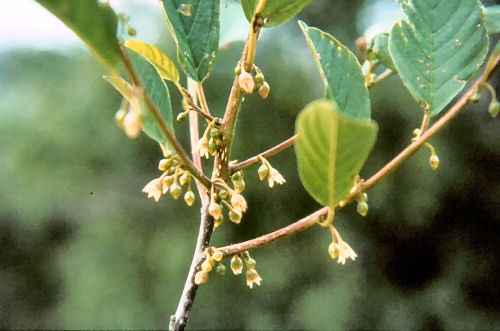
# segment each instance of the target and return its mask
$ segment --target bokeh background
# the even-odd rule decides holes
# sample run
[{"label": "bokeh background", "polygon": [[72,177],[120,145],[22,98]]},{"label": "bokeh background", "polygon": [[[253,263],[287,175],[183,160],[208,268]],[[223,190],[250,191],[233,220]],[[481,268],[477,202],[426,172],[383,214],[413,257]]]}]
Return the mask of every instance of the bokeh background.
[{"label": "bokeh background", "polygon": [[[50,35],[41,23],[18,12],[15,20],[39,30],[27,44],[4,19],[0,27],[14,41],[0,48],[0,328],[145,329],[167,328],[169,315],[174,312],[187,274],[197,233],[199,202],[192,208],[166,197],[157,204],[140,192],[145,183],[158,175],[159,148],[144,135],[130,141],[112,120],[121,97],[101,78],[106,69],[61,25],[65,33]],[[425,148],[369,192],[370,210],[367,217],[357,215],[353,204],[337,214],[334,224],[360,257],[342,266],[331,260],[327,252],[329,231],[316,227],[252,252],[263,280],[262,285],[250,290],[241,276],[211,274],[208,282],[199,289],[188,327],[195,329],[358,329],[500,329],[500,251],[497,244],[500,231],[500,148],[499,121],[488,114],[489,95],[485,91],[479,104],[470,105],[432,141],[442,162],[437,172],[428,167],[429,152]],[[271,86],[271,96],[263,102],[258,95],[246,97],[239,120],[233,157],[242,160],[276,144],[293,134],[295,117],[307,103],[322,96],[323,86],[308,48],[294,20],[277,28],[264,31],[256,59]],[[257,165],[245,171],[249,209],[239,226],[226,222],[215,232],[212,243],[217,246],[249,239],[287,225],[320,207],[300,185],[293,148],[268,159],[288,179],[285,185],[271,189],[257,179]],[[412,130],[420,124],[421,112],[398,78],[393,76],[371,90],[373,117],[380,126],[378,141],[361,175],[368,178],[410,142]],[[354,40],[375,22],[390,23],[397,17],[397,5],[392,0],[357,0],[341,1],[315,0],[299,14],[299,18],[330,33],[354,50]],[[212,112],[221,117],[233,77],[233,69],[241,51],[247,27],[236,1],[220,0],[226,34],[214,71],[204,86]],[[174,59],[176,52],[156,1],[115,1],[132,15],[131,23],[138,31],[138,39],[155,43]],[[188,149],[187,123],[176,124],[176,135]],[[180,95],[170,85],[175,115],[180,111]],[[11,2],[1,3],[0,11],[8,12]],[[498,89],[498,74],[491,83]]]}]

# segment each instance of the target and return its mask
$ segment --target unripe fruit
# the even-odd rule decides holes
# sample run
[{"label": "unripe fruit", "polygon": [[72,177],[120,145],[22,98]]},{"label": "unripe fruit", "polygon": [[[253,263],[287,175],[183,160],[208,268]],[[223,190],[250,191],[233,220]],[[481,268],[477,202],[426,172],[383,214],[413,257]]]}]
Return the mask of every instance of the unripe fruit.
[{"label": "unripe fruit", "polygon": [[195,196],[193,192],[191,191],[187,191],[184,196],[184,200],[185,202],[188,206],[192,206],[195,201]]},{"label": "unripe fruit", "polygon": [[432,168],[432,169],[436,170],[438,168],[439,164],[439,159],[437,155],[433,154],[429,159],[429,163]]},{"label": "unripe fruit", "polygon": [[369,207],[366,201],[359,201],[357,205],[357,212],[362,216],[366,216],[368,212]]},{"label": "unripe fruit", "polygon": [[182,192],[182,190],[181,186],[174,182],[174,183],[171,184],[170,188],[170,192],[171,196],[175,199],[179,199],[178,198]]},{"label": "unripe fruit", "polygon": [[258,173],[260,180],[262,180],[268,175],[269,171],[268,167],[264,164],[263,164],[259,167],[258,172]]}]

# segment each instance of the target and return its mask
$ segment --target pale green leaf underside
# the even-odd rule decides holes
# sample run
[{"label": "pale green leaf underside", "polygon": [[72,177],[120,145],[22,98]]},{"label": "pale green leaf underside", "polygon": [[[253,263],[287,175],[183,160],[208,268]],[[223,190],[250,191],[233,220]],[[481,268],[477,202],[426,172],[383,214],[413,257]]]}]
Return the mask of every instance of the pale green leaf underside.
[{"label": "pale green leaf underside", "polygon": [[[153,102],[159,110],[166,123],[174,136],[173,119],[171,104],[168,88],[158,72],[150,62],[133,50],[128,50],[127,52],[131,62],[137,74],[142,85],[151,98]],[[141,113],[143,116],[142,126],[145,133],[157,142],[168,145],[168,142],[156,123],[153,117],[147,109],[143,109]]]},{"label": "pale green leaf underside", "polygon": [[409,20],[403,20],[395,24],[390,34],[389,41],[389,50],[403,82],[410,92],[419,103],[433,115],[438,114],[465,85],[478,69],[484,60],[488,49],[488,38],[484,22],[484,16],[479,0],[405,0],[401,3]]},{"label": "pale green leaf underside", "polygon": [[117,30],[118,20],[116,15],[109,5],[92,0],[79,1],[71,0],[35,0],[48,10],[78,35],[104,62],[110,69],[115,69],[120,60],[120,51],[118,41],[116,34]]},{"label": "pale green leaf underside", "polygon": [[486,24],[488,31],[488,32],[491,36],[491,34],[500,33],[500,5],[495,5],[497,6],[490,6],[485,8],[485,14]]},{"label": "pale green leaf underside", "polygon": [[389,33],[381,33],[374,36],[370,42],[367,48],[367,52],[368,58],[377,60],[381,63],[386,67],[394,71],[398,71],[397,70],[394,65],[394,63],[389,53],[388,47],[388,43]]},{"label": "pale green leaf underside", "polygon": [[321,100],[310,103],[299,115],[296,122],[296,130],[297,138],[294,144],[298,161],[299,176],[305,188],[312,197],[321,204],[327,206],[332,206],[346,197],[355,183],[355,179],[366,160],[375,142],[378,128],[375,122],[368,120],[353,119],[342,115],[331,101]]},{"label": "pale green leaf underside", "polygon": [[220,0],[160,0],[162,5],[169,29],[177,44],[177,50],[178,60],[183,70],[189,77],[198,82],[206,78],[212,69],[217,54],[219,41],[219,30]]},{"label": "pale green leaf underside", "polygon": [[[303,8],[311,2],[311,0],[267,0],[266,4],[260,15],[267,20],[267,23],[262,26],[264,27],[270,27],[278,25],[298,14]],[[241,0],[241,4],[245,15],[250,23],[257,7],[259,0]]]},{"label": "pale green leaf underside", "polygon": [[327,92],[327,99],[331,99],[335,102],[342,113],[352,118],[371,119],[370,102],[369,95],[362,72],[360,64],[353,53],[332,36],[316,28],[308,27],[305,23],[300,21],[299,24],[305,36],[324,82]]}]

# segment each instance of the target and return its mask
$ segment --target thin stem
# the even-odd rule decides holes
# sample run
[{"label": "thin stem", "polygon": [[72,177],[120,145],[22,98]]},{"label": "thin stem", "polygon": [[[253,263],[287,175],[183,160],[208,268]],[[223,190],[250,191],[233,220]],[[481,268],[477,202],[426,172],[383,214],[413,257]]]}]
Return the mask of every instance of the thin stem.
[{"label": "thin stem", "polygon": [[275,146],[257,155],[246,160],[231,166],[230,172],[233,173],[244,168],[259,162],[260,157],[266,157],[271,156],[293,145],[294,142],[298,135],[295,135]]},{"label": "thin stem", "polygon": [[[470,97],[474,94],[477,88],[482,82],[487,80],[500,62],[500,54],[490,61],[484,72],[448,111],[424,133],[420,136],[381,169],[367,180],[358,184],[358,188],[351,193],[348,197],[337,204],[334,209],[335,211],[341,209],[348,203],[357,197],[360,193],[369,189],[376,185],[378,182],[389,174],[410,157],[424,144],[464,109],[469,102]],[[285,227],[268,234],[243,242],[218,248],[225,256],[256,248],[265,245],[303,230],[317,223],[318,219],[328,214],[329,208],[324,207],[309,215]]]},{"label": "thin stem", "polygon": [[372,81],[368,87],[372,87],[378,83],[382,81],[390,76],[394,73],[391,69],[387,69],[379,75]]},{"label": "thin stem", "polygon": [[[202,184],[206,187],[210,187],[211,183],[209,179],[199,170],[195,166],[182,147],[169,130],[167,125],[160,112],[143,87],[143,94],[146,105],[156,122],[162,133],[175,151],[183,163],[184,167]],[[132,81],[135,86],[141,87],[142,85],[126,53],[120,44],[121,56],[126,69]]]},{"label": "thin stem", "polygon": [[430,113],[429,111],[425,111],[422,121],[421,126],[419,131],[418,136],[420,136],[426,132],[429,122],[430,118]]},{"label": "thin stem", "polygon": [[202,82],[198,82],[200,83],[196,83],[196,90],[200,103],[201,107],[206,114],[210,115],[210,113],[206,99],[204,92],[203,85],[202,87]]},{"label": "thin stem", "polygon": [[[199,114],[203,117],[208,121],[210,122],[214,120],[214,116],[213,118],[209,113],[207,113],[194,103],[190,103],[189,105],[194,109],[192,110],[196,112]],[[192,95],[194,95],[193,93]]]}]

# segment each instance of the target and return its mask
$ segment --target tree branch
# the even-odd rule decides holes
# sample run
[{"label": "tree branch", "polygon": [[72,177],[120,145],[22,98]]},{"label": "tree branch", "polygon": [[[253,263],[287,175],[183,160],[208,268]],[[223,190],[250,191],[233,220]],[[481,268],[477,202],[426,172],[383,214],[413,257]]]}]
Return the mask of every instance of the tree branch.
[{"label": "tree branch", "polygon": [[[406,160],[419,150],[422,145],[439,131],[456,116],[462,111],[469,102],[470,97],[474,94],[477,88],[485,79],[487,80],[498,65],[500,61],[500,53],[494,59],[489,61],[488,64],[493,63],[487,67],[483,73],[445,114],[426,131],[388,163],[376,173],[367,180],[358,185],[358,189],[353,192],[345,199],[338,203],[335,207],[335,211],[340,209],[357,197],[359,193],[368,190],[393,171]],[[318,219],[328,214],[328,207],[324,207],[309,215],[285,227],[271,233],[243,242],[218,248],[225,256],[235,254],[246,250],[250,250],[270,243],[274,241],[288,236],[303,230],[317,223]]]},{"label": "tree branch", "polygon": [[291,146],[294,142],[297,136],[295,135],[275,146],[257,155],[246,160],[231,166],[230,173],[233,173],[239,170],[259,162],[259,156],[266,157],[271,156]]}]

